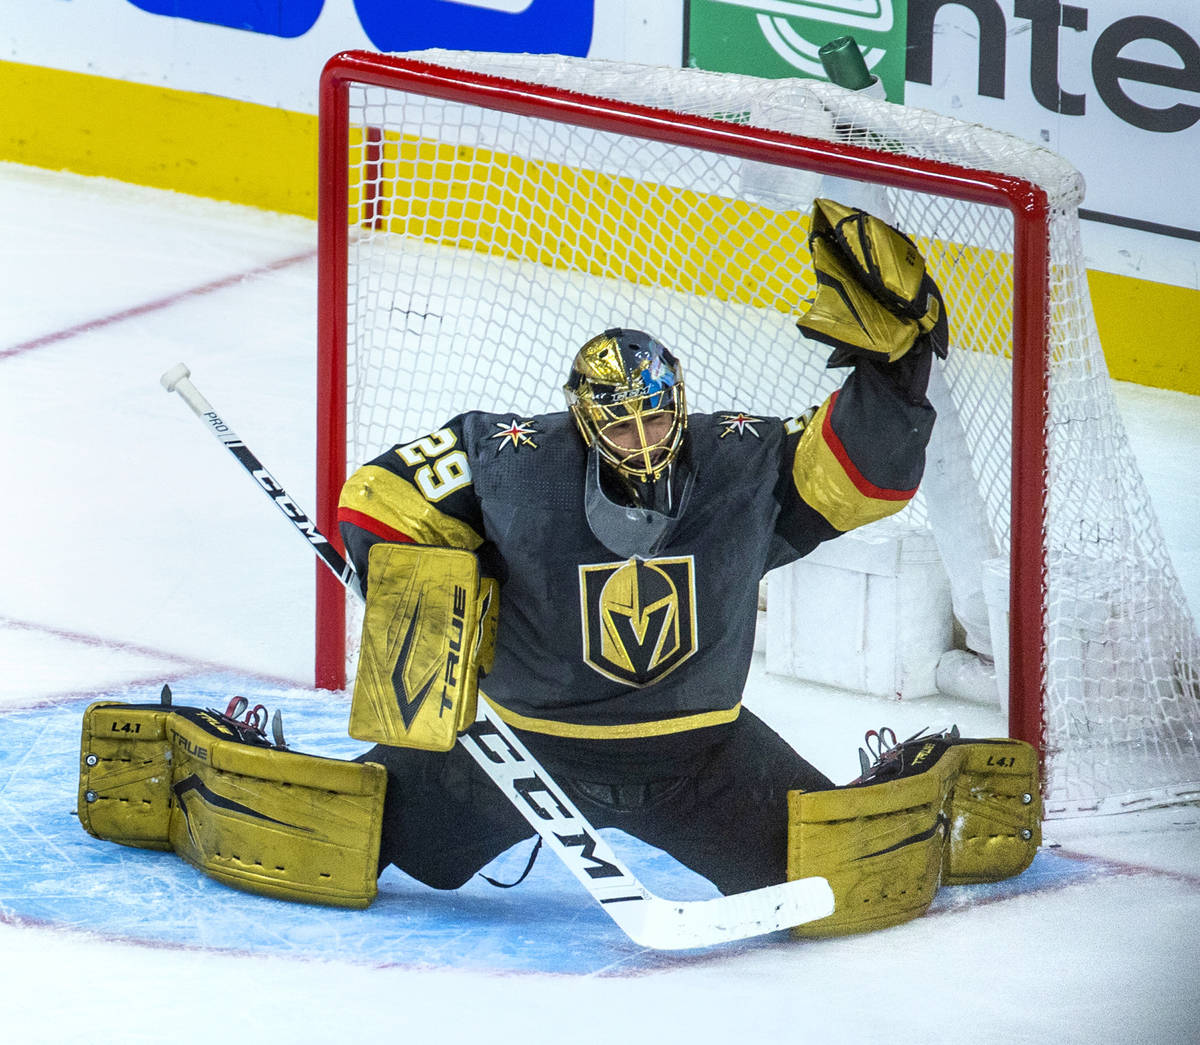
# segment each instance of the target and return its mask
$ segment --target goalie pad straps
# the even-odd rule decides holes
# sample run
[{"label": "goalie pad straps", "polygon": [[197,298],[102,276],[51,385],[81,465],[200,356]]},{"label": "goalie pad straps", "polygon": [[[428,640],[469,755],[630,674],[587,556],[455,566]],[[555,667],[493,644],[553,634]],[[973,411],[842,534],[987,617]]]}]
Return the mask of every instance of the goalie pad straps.
[{"label": "goalie pad straps", "polygon": [[821,792],[789,792],[788,880],[815,875],[826,876],[835,895],[835,914],[792,930],[798,936],[833,936],[877,929],[905,922],[926,912],[940,886],[999,880],[1020,873],[1030,864],[1041,842],[1041,813],[1036,752],[1027,744],[1013,740],[957,740],[941,736],[906,742],[901,775]]},{"label": "goalie pad straps", "polygon": [[[377,543],[369,550],[369,581],[348,733],[357,740],[447,752],[476,717],[478,666],[490,663],[490,642],[494,641],[497,600],[494,582],[486,581],[481,589],[477,557],[466,550],[408,544]],[[484,627],[478,624],[484,610]]]},{"label": "goalie pad straps", "polygon": [[796,323],[805,335],[835,348],[828,365],[832,367],[851,365],[858,357],[893,363],[910,351],[919,339],[925,339],[934,352],[944,358],[947,352],[948,330],[944,304],[936,284],[926,272],[924,259],[913,242],[897,230],[865,212],[824,199],[816,199],[813,206],[809,241],[818,287],[811,307]]},{"label": "goalie pad straps", "polygon": [[348,762],[280,750],[225,716],[201,709],[101,702],[87,708],[83,720],[78,811],[82,826],[95,837],[137,847],[175,850],[185,861],[222,883],[274,898],[353,908],[366,908],[375,896],[386,773],[378,764]]}]

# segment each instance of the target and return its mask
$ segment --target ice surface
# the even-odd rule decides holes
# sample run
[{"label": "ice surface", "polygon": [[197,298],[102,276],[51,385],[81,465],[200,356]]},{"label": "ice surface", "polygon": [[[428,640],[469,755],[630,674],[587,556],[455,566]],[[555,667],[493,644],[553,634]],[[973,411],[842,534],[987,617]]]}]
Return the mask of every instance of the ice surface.
[{"label": "ice surface", "polygon": [[[634,948],[546,854],[523,886],[501,892],[479,881],[454,894],[437,893],[390,872],[367,913],[333,912],[247,897],[202,878],[172,855],[123,849],[87,837],[74,817],[79,713],[91,699],[155,700],[163,682],[203,703],[240,691],[280,707],[294,747],[345,756],[358,749],[344,734],[345,698],[312,692],[312,557],[182,404],[159,388],[158,375],[178,361],[305,508],[313,502],[315,228],[310,222],[98,180],[0,164],[0,482],[5,563],[0,575],[0,1024],[6,1042],[274,1040],[323,1043],[381,1036],[471,1042],[862,1042],[900,1035],[924,1042],[1194,1042],[1200,1039],[1200,823],[1192,809],[1050,824],[1046,847],[1029,873],[1005,886],[943,890],[929,915],[905,926],[857,938],[796,943],[781,935],[706,952],[664,957]],[[940,699],[898,704],[765,678],[757,662],[746,700],[835,780],[852,777],[863,730],[887,724],[903,733],[956,720],[966,733],[1003,733],[999,711]],[[1192,608],[1200,608],[1200,399],[1122,384],[1116,394]],[[656,891],[701,897],[709,887],[661,854],[617,835],[611,841]],[[517,847],[491,869],[501,879],[519,874],[528,848]]]}]

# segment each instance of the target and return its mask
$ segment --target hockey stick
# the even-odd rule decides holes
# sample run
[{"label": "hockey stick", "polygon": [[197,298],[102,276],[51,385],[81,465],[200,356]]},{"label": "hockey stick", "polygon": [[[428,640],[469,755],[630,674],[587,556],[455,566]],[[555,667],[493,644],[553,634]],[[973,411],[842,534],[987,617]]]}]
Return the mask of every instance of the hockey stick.
[{"label": "hockey stick", "polygon": [[[833,894],[825,878],[813,877],[703,901],[672,901],[652,894],[628,868],[484,699],[479,702],[478,718],[458,740],[539,835],[624,932],[640,946],[666,950],[698,948],[769,933],[824,917],[834,912]],[[189,369],[181,363],[161,375],[164,389],[176,392],[267,494],[345,586],[358,595],[352,568],[191,382]]]}]

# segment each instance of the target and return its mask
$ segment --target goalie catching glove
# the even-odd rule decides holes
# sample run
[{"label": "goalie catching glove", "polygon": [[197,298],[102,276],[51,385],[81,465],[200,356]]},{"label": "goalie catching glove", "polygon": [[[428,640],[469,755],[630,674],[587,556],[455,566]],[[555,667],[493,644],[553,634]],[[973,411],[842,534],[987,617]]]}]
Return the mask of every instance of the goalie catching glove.
[{"label": "goalie catching glove", "polygon": [[835,348],[828,363],[830,367],[848,366],[863,358],[894,363],[915,349],[928,348],[944,359],[947,353],[948,327],[945,308],[939,289],[926,270],[924,259],[912,240],[867,212],[825,199],[816,199],[813,206],[809,243],[818,285],[813,305],[796,323],[804,335]]}]

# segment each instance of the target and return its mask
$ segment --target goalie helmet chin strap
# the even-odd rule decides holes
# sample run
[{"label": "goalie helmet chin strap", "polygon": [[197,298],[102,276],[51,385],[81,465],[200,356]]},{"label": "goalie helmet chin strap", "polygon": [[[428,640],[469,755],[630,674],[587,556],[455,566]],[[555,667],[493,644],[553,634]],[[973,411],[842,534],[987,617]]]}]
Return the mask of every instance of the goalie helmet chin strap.
[{"label": "goalie helmet chin strap", "polygon": [[600,455],[593,449],[589,452],[584,500],[586,517],[592,533],[610,552],[624,559],[650,557],[669,541],[687,507],[693,486],[694,472],[682,458],[675,463],[661,481],[672,494],[678,482],[676,470],[682,472],[682,488],[678,497],[669,497],[664,511],[644,506],[622,505],[612,500],[604,490]]}]

